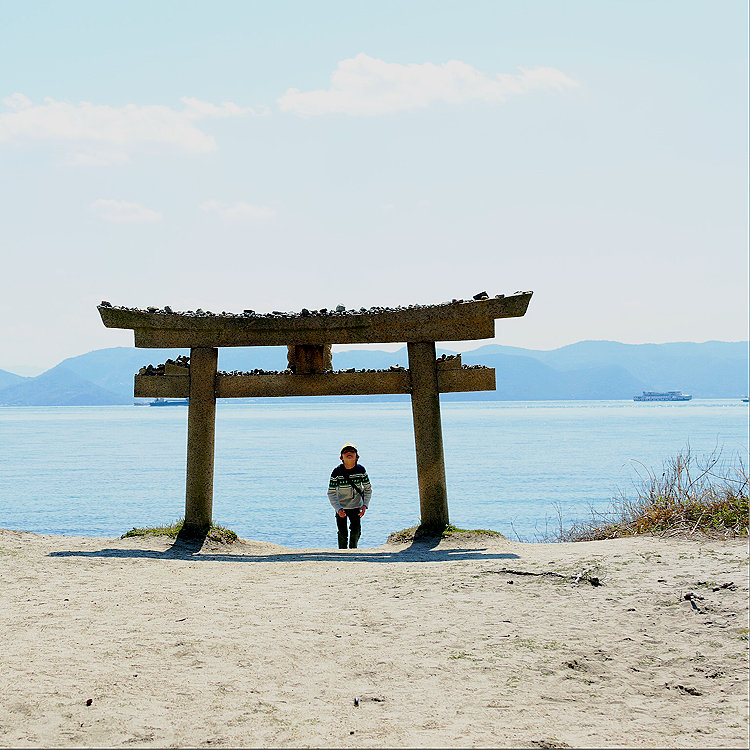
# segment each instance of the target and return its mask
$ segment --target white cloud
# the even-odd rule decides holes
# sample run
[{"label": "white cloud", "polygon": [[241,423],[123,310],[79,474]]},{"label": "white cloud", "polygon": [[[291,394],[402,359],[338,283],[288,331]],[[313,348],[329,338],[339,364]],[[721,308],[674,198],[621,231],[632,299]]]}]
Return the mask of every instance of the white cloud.
[{"label": "white cloud", "polygon": [[15,93],[10,96],[3,99],[2,102],[10,109],[18,111],[27,109],[33,106],[32,101],[24,95],[19,93]]},{"label": "white cloud", "polygon": [[217,215],[225,219],[232,220],[249,220],[258,222],[268,220],[276,216],[276,211],[272,206],[264,205],[256,205],[240,201],[229,204],[221,203],[215,200],[210,200],[200,204],[200,209],[204,212]]},{"label": "white cloud", "polygon": [[115,166],[124,164],[129,161],[129,157],[127,153],[121,151],[105,149],[82,149],[82,150],[68,153],[63,160],[64,164],[70,166]]},{"label": "white cloud", "polygon": [[147,208],[139,204],[122,201],[103,199],[99,199],[90,204],[90,209],[96,213],[102,220],[118,223],[154,223],[162,220],[162,214],[157,211]]},{"label": "white cloud", "polygon": [[435,103],[457,105],[472,101],[499,103],[512,96],[527,93],[536,89],[562,90],[580,85],[558,70],[549,67],[521,68],[517,74],[483,73],[465,62],[453,60],[440,64],[409,64],[389,63],[361,53],[355,57],[340,61],[332,76],[329,89],[304,92],[297,89],[289,89],[277,101],[282,110],[304,117],[336,113],[357,116],[373,116],[423,108]]},{"label": "white cloud", "polygon": [[[3,99],[6,111],[0,113],[0,142],[46,142],[67,144],[74,147],[75,152],[66,162],[81,164],[121,163],[128,153],[148,145],[169,146],[190,153],[207,153],[217,148],[214,138],[201,130],[194,122],[199,119],[242,116],[255,113],[252,109],[227,102],[217,105],[186,97],[182,99],[185,109],[179,110],[162,105],[145,105],[127,104],[121,107],[83,102],[75,104],[47,98],[40,104],[35,104],[23,94],[17,93]],[[102,154],[108,155],[104,160]]]},{"label": "white cloud", "polygon": [[190,119],[213,118],[222,118],[249,115],[264,116],[268,114],[268,110],[257,111],[249,107],[242,107],[232,102],[223,102],[219,105],[201,101],[194,98],[182,97],[181,100],[185,106],[184,115]]}]

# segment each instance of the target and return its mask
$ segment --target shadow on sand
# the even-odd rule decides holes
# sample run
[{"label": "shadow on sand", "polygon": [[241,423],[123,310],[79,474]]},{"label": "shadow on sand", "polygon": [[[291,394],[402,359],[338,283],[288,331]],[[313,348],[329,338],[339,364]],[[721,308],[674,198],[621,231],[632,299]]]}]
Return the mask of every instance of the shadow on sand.
[{"label": "shadow on sand", "polygon": [[519,554],[491,552],[484,548],[449,548],[437,549],[441,538],[422,538],[414,541],[406,548],[392,551],[379,548],[372,550],[294,550],[275,552],[267,554],[235,553],[222,553],[214,551],[202,551],[204,541],[200,538],[186,539],[178,538],[170,548],[163,551],[143,549],[122,549],[108,548],[92,551],[61,551],[49,553],[49,557],[176,559],[196,561],[256,562],[326,562],[348,560],[353,561],[386,563],[405,562],[435,562],[440,561],[518,559]]}]

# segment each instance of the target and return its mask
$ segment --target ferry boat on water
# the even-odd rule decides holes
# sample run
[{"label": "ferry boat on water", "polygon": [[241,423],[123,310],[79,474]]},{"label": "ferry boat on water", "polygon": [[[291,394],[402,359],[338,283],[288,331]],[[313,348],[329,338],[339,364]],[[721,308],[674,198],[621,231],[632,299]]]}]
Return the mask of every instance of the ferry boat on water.
[{"label": "ferry boat on water", "polygon": [[645,391],[640,395],[633,396],[633,400],[637,402],[664,401],[688,401],[692,399],[692,395],[688,394],[684,394],[680,390],[676,391],[659,392],[649,391]]},{"label": "ferry boat on water", "polygon": [[173,399],[157,398],[150,402],[149,401],[149,406],[184,406],[188,405],[189,401],[187,398],[183,399]]}]

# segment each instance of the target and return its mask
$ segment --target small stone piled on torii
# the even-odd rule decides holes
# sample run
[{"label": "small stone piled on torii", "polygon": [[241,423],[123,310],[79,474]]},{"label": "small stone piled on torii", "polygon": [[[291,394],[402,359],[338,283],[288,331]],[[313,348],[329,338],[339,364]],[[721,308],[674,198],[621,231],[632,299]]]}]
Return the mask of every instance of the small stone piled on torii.
[{"label": "small stone piled on torii", "polygon": [[[135,376],[134,394],[139,397],[189,398],[184,535],[204,536],[212,520],[215,413],[216,398],[286,396],[353,395],[407,393],[411,395],[416,452],[422,531],[439,533],[449,522],[439,398],[441,392],[495,390],[495,370],[479,366],[463,367],[460,355],[436,357],[435,342],[494,338],[494,319],[524,316],[533,292],[522,292],[491,297],[485,291],[468,300],[458,299],[439,304],[347,310],[343,306],[290,313],[278,311],[262,314],[249,309],[239,313],[202,311],[176,312],[168,306],[143,310],[102,303],[97,307],[105,327],[133,329],[136,348],[190,348],[190,356],[144,368]],[[408,351],[408,368],[393,367],[382,371],[332,371],[332,344],[405,343]],[[272,346],[287,345],[288,368],[282,373],[260,371],[226,373],[217,371],[219,346]]]}]

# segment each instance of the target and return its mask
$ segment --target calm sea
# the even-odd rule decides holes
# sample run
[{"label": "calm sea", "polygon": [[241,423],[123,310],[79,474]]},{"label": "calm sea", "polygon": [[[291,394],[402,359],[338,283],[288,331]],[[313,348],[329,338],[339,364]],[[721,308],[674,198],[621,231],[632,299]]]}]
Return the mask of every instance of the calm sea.
[{"label": "calm sea", "polygon": [[[629,493],[646,468],[660,473],[663,460],[688,447],[696,454],[721,449],[726,457],[748,454],[748,407],[738,400],[695,400],[688,403],[637,404],[631,401],[444,403],[442,411],[451,522],[466,528],[493,528],[511,537],[532,539],[557,525],[558,508],[566,521],[586,518],[591,506],[603,509],[620,490]],[[383,544],[389,532],[417,524],[419,508],[410,403],[279,403],[219,404],[217,412],[214,519],[242,536],[300,548],[335,546],[335,522],[326,494],[328,478],[344,441],[355,441],[375,489],[370,510],[364,520],[362,546]],[[74,535],[118,536],[134,526],[156,525],[178,519],[184,514],[184,496],[187,408],[97,407],[0,408],[0,527],[47,533]]]}]

